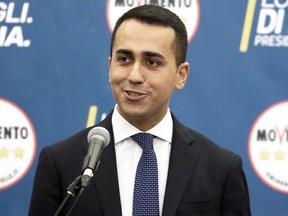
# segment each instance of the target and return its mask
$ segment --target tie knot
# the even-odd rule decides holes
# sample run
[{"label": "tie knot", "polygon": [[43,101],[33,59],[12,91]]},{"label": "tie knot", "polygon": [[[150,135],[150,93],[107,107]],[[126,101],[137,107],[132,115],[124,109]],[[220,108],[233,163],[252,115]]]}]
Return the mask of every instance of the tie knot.
[{"label": "tie knot", "polygon": [[152,134],[148,133],[138,133],[132,136],[131,137],[142,147],[143,151],[146,151],[153,150],[153,140],[154,136]]}]

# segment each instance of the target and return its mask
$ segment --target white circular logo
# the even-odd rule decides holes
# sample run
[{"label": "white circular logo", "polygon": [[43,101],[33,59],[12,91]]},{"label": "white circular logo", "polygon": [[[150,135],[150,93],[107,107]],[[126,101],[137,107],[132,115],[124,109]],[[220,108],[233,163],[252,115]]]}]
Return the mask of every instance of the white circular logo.
[{"label": "white circular logo", "polygon": [[[159,1],[159,6],[165,7],[173,12],[178,15],[185,25],[187,30],[188,38],[189,42],[191,41],[197,31],[199,23],[200,17],[200,7],[199,0],[180,0],[176,1]],[[107,0],[106,12],[106,16],[110,33],[112,31],[119,17],[130,9],[138,6],[150,3],[150,1],[144,0]]]},{"label": "white circular logo", "polygon": [[29,170],[33,162],[35,156],[36,150],[36,136],[34,128],[30,120],[24,111],[15,104],[5,99],[0,98],[0,171],[0,190],[2,190],[12,186],[22,179]]},{"label": "white circular logo", "polygon": [[288,193],[288,99],[275,104],[269,107],[261,113],[255,122],[251,129],[249,137],[248,144],[249,158],[254,170],[260,179],[266,184],[270,187],[277,191],[284,193]]}]

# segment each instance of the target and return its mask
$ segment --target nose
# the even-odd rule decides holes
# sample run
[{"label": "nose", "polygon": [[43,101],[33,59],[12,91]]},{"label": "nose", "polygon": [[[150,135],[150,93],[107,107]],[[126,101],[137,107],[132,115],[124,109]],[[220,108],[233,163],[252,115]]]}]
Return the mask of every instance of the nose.
[{"label": "nose", "polygon": [[144,82],[144,78],[142,73],[141,70],[141,65],[139,63],[135,62],[131,68],[131,70],[128,77],[129,82],[134,83],[134,84],[137,83],[142,83]]}]

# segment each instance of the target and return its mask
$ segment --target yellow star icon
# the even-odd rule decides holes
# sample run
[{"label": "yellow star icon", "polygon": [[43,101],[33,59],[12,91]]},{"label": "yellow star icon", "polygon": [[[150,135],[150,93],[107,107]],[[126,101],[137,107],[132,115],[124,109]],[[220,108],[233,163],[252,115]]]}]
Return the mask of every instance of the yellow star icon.
[{"label": "yellow star icon", "polygon": [[23,150],[19,147],[13,151],[15,156],[15,158],[23,158],[24,150]]},{"label": "yellow star icon", "polygon": [[279,150],[278,151],[274,153],[276,161],[277,160],[284,160],[285,154],[285,153]]},{"label": "yellow star icon", "polygon": [[0,158],[7,158],[8,156],[8,150],[6,148],[2,147],[0,150]]},{"label": "yellow star icon", "polygon": [[265,150],[261,152],[260,153],[261,160],[269,160],[270,153]]}]

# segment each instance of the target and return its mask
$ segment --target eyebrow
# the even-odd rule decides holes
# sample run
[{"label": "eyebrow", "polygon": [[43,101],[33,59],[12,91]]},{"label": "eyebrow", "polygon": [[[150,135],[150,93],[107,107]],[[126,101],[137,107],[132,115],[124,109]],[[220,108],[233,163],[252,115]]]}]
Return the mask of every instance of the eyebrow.
[{"label": "eyebrow", "polygon": [[[165,59],[165,57],[161,54],[157,52],[148,51],[144,51],[142,54],[142,56],[147,57],[157,57],[163,59]],[[126,49],[118,49],[116,52],[116,54],[120,54],[133,55],[133,51]]]},{"label": "eyebrow", "polygon": [[157,52],[145,51],[144,51],[142,55],[148,57],[156,57],[160,58],[165,59],[163,55]]},{"label": "eyebrow", "polygon": [[132,55],[133,52],[131,50],[125,49],[118,49],[116,52],[116,54],[123,54]]}]

